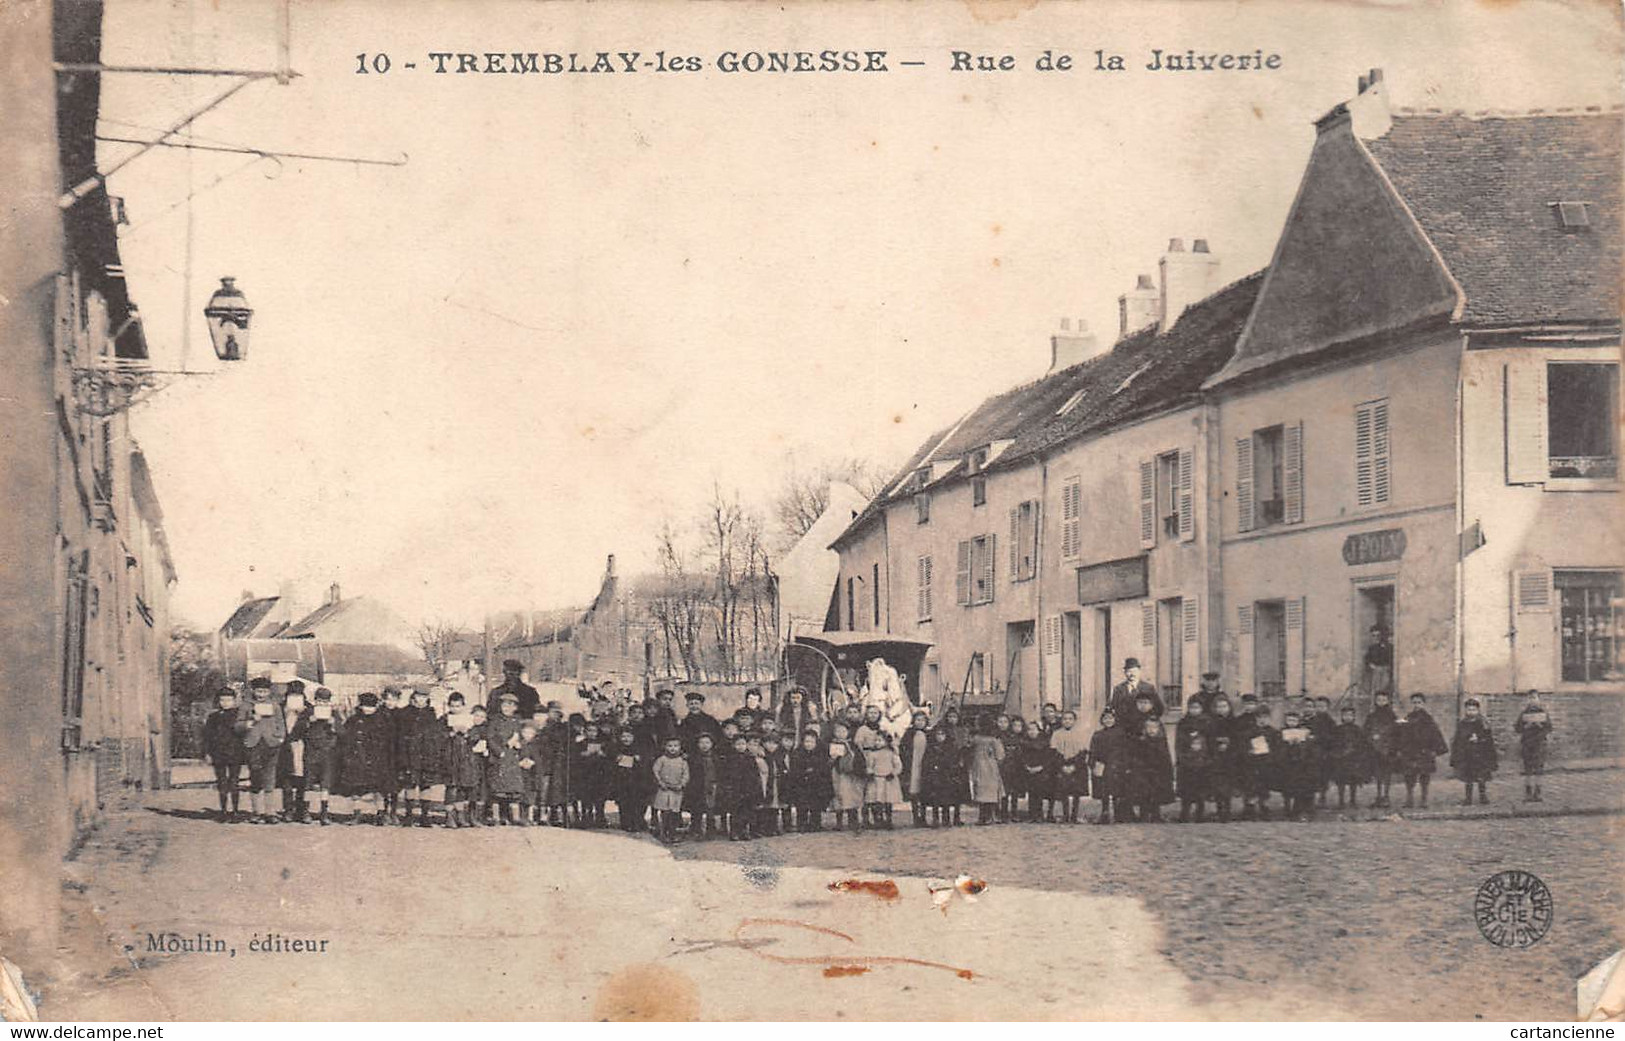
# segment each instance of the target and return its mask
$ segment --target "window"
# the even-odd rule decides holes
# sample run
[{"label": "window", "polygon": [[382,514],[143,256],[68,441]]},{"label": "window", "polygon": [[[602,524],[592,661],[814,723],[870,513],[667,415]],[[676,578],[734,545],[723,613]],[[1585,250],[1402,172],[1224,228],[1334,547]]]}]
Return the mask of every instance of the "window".
[{"label": "window", "polygon": [[933,568],[931,556],[920,556],[917,561],[917,620],[921,622],[929,621],[932,617],[932,576]]},{"label": "window", "polygon": [[1262,428],[1236,442],[1238,525],[1239,531],[1248,531],[1284,523],[1299,523],[1303,520],[1302,483],[1303,452],[1301,423]]},{"label": "window", "polygon": [[1355,412],[1355,451],[1357,504],[1363,508],[1389,502],[1391,490],[1390,445],[1388,420],[1389,406],[1386,398],[1357,405]]},{"label": "window", "polygon": [[958,542],[958,553],[956,581],[956,601],[962,606],[974,606],[992,602],[994,598],[994,585],[995,537],[990,534]]},{"label": "window", "polygon": [[1183,650],[1184,597],[1173,597],[1158,601],[1156,607],[1154,640],[1156,672],[1156,681],[1166,703],[1172,707],[1183,703],[1182,679],[1184,672]]},{"label": "window", "polygon": [[1581,201],[1561,201],[1547,204],[1555,211],[1560,227],[1566,230],[1578,230],[1590,227],[1590,221],[1588,209],[1589,203]]},{"label": "window", "polygon": [[1010,512],[1010,566],[1012,583],[1033,579],[1036,574],[1037,525],[1037,501],[1027,500],[1012,508]]},{"label": "window", "polygon": [[967,678],[967,686],[970,693],[977,694],[983,693],[987,690],[986,681],[986,662],[985,657],[982,653],[978,652],[972,655]]},{"label": "window", "polygon": [[1062,488],[1062,537],[1061,554],[1063,559],[1070,560],[1078,558],[1081,554],[1081,477],[1074,476],[1066,479]]},{"label": "window", "polygon": [[879,564],[875,563],[872,568],[873,616],[873,623],[876,628],[880,628],[881,614],[880,591],[880,569]]},{"label": "window", "polygon": [[1561,677],[1564,682],[1615,681],[1625,677],[1625,571],[1563,571],[1552,573],[1560,607]]},{"label": "window", "polygon": [[1547,429],[1549,477],[1570,478],[1614,479],[1618,477],[1616,424],[1618,413],[1618,365],[1605,363],[1554,362],[1547,365]]},{"label": "window", "polygon": [[1254,606],[1254,669],[1256,693],[1265,697],[1282,697],[1286,691],[1287,644],[1286,601],[1258,601]]},{"label": "window", "polygon": [[80,747],[82,740],[82,722],[86,671],[85,648],[89,593],[95,590],[89,583],[89,553],[86,549],[76,559],[70,557],[67,566],[66,603],[63,617],[65,622],[61,682],[62,704],[62,747],[69,750]]},{"label": "window", "polygon": [[927,493],[920,493],[915,495],[914,500],[917,524],[927,524],[930,519],[931,496]]},{"label": "window", "polygon": [[987,480],[984,474],[976,474],[971,480],[973,506],[981,506],[986,504],[987,498]]},{"label": "window", "polygon": [[1156,459],[1155,490],[1155,511],[1159,521],[1162,535],[1170,539],[1177,539],[1179,535],[1180,512],[1179,497],[1179,451],[1160,454]]}]

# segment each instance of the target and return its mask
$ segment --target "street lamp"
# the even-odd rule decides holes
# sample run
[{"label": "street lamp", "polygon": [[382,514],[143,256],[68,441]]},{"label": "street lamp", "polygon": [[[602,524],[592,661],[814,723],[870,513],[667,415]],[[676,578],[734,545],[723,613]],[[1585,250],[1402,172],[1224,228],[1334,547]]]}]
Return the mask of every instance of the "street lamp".
[{"label": "street lamp", "polygon": [[223,361],[240,361],[247,352],[250,320],[253,312],[244,295],[235,285],[235,277],[222,277],[221,286],[212,296],[204,311],[216,356]]},{"label": "street lamp", "polygon": [[[180,377],[214,375],[211,371],[153,369],[145,359],[121,358],[113,354],[95,354],[72,366],[72,375],[75,404],[80,412],[103,418],[126,410]],[[222,361],[241,361],[247,350],[252,309],[232,277],[225,277],[203,311],[217,357]],[[141,320],[132,305],[130,316],[115,335],[114,340],[131,324]]]}]

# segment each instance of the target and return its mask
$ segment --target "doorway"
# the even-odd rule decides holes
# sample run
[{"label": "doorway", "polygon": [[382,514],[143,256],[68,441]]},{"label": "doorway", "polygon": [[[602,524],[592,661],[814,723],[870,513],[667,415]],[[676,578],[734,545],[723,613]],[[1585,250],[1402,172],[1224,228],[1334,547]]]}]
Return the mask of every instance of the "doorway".
[{"label": "doorway", "polygon": [[1097,719],[1109,700],[1112,684],[1112,662],[1113,658],[1111,609],[1109,605],[1094,608],[1093,639],[1094,662],[1093,677],[1088,686],[1090,718]]},{"label": "doorway", "polygon": [[1397,656],[1394,651],[1394,635],[1396,631],[1396,591],[1392,580],[1358,585],[1355,590],[1355,646],[1354,666],[1356,673],[1355,682],[1365,694],[1370,695],[1379,690],[1398,691],[1396,674]]},{"label": "doorway", "polygon": [[1036,622],[1030,621],[1007,623],[1007,649],[1008,673],[1005,691],[1005,710],[1026,714],[1029,697],[1037,705],[1037,657],[1034,651],[1036,639]]}]

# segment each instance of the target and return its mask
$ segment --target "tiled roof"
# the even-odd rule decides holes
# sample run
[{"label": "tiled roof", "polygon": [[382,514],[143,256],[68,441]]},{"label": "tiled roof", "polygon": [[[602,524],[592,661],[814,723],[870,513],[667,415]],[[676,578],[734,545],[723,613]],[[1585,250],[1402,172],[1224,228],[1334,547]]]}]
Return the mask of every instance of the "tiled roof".
[{"label": "tiled roof", "polygon": [[323,641],[319,645],[323,677],[336,674],[351,675],[423,675],[429,671],[424,659],[387,644],[354,643],[331,643]]},{"label": "tiled roof", "polygon": [[[1169,407],[1196,394],[1205,380],[1227,362],[1258,292],[1263,273],[1257,271],[1189,307],[1166,334],[1151,326],[1122,340],[1109,351],[987,399],[954,428],[921,446],[892,482],[834,542],[837,547],[864,529],[889,504],[907,496],[892,493],[899,479],[930,461],[952,459],[996,440],[1010,439],[1015,442],[989,465],[990,471],[1009,466],[1070,440],[1100,432],[1119,423]],[[1075,396],[1079,399],[1062,415],[1057,415]]]},{"label": "tiled roof", "polygon": [[278,602],[278,597],[265,597],[243,601],[232,615],[220,628],[220,635],[226,640],[238,639],[259,635],[258,631],[262,623]]},{"label": "tiled roof", "polygon": [[[1621,248],[1621,114],[1618,110],[1485,116],[1398,110],[1388,133],[1365,144],[1437,249],[1465,293],[1464,323],[1482,323],[1618,320],[1620,316]],[[1569,230],[1561,226],[1553,202],[1587,202],[1590,228]]]}]

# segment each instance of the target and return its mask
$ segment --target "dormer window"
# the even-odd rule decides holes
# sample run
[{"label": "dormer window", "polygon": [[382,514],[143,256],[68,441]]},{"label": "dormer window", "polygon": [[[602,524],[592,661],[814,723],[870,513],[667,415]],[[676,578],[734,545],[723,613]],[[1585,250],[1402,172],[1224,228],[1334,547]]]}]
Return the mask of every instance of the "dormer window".
[{"label": "dormer window", "polygon": [[991,448],[983,447],[968,454],[966,461],[968,473],[975,474],[982,472],[988,464]]},{"label": "dormer window", "polygon": [[1560,226],[1566,230],[1577,230],[1588,229],[1591,225],[1589,210],[1591,204],[1583,201],[1560,201],[1547,204],[1555,211]]}]

